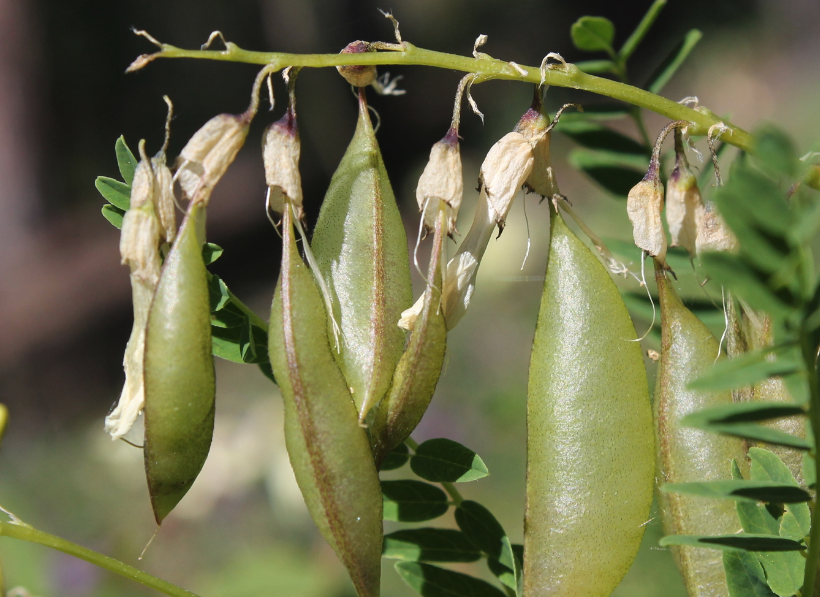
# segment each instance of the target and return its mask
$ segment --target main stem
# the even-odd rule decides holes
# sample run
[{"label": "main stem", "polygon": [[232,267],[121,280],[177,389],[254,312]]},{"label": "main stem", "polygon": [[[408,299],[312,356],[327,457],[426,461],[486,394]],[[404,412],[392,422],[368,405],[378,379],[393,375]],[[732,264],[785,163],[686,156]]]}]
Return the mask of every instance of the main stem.
[{"label": "main stem", "polygon": [[166,581],[160,579],[122,562],[66,540],[35,529],[28,525],[17,522],[0,522],[0,535],[40,544],[63,552],[140,583],[172,597],[197,597],[197,595]]},{"label": "main stem", "polygon": [[634,86],[584,73],[573,64],[561,65],[553,64],[543,71],[535,67],[518,65],[480,55],[479,59],[428,50],[403,42],[403,51],[374,52],[355,54],[297,54],[247,51],[229,42],[224,50],[186,50],[167,44],[159,44],[160,50],[153,54],[140,56],[127,70],[138,70],[156,58],[193,58],[271,65],[276,71],[290,66],[305,67],[328,67],[348,65],[421,65],[462,71],[478,75],[475,83],[495,79],[521,81],[539,84],[542,80],[544,84],[572,88],[610,97],[655,112],[673,120],[684,120],[692,123],[688,134],[695,136],[706,135],[711,126],[723,122],[728,128],[714,137],[748,152],[753,149],[754,137],[745,130],[727,123],[709,111],[701,112]]},{"label": "main stem", "polygon": [[[809,417],[814,438],[820,437],[820,385],[815,364],[817,349],[813,348],[808,334],[804,330],[801,334],[801,346],[803,358],[808,375],[808,379],[810,394]],[[816,494],[812,510],[812,521],[809,539],[809,546],[804,574],[803,597],[813,597],[818,564],[820,557],[820,530],[818,505],[819,501]],[[815,477],[820,480],[820,460],[815,453]]]}]

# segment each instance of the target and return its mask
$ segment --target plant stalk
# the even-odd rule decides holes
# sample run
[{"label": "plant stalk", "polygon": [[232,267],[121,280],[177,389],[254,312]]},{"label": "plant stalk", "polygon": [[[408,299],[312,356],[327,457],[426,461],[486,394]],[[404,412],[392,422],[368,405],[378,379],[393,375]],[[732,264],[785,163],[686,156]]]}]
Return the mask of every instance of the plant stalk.
[{"label": "plant stalk", "polygon": [[[820,437],[820,397],[820,385],[815,364],[816,358],[816,348],[812,348],[812,344],[810,340],[810,335],[804,329],[800,335],[802,353],[807,373],[810,393],[809,412],[809,419],[815,439]],[[818,498],[816,495],[813,501],[811,527],[809,539],[809,545],[804,575],[804,580],[802,597],[812,597],[815,593],[815,579],[817,574],[818,562],[820,558],[820,524],[818,524]],[[815,470],[816,478],[820,479],[820,458],[815,458]]]},{"label": "plant stalk", "polygon": [[46,546],[68,554],[135,581],[143,585],[154,589],[172,597],[198,597],[193,593],[117,560],[53,535],[38,530],[26,524],[18,522],[0,522],[0,536],[6,536]]},{"label": "plant stalk", "polygon": [[523,81],[538,84],[543,80],[545,84],[576,89],[602,95],[653,111],[672,120],[684,120],[692,123],[688,134],[695,136],[705,136],[711,126],[723,122],[728,128],[716,138],[746,151],[753,151],[754,137],[746,131],[722,120],[710,112],[704,113],[634,86],[584,73],[572,64],[553,66],[542,71],[536,67],[517,65],[482,55],[478,58],[454,55],[420,48],[404,41],[402,51],[390,51],[353,54],[295,54],[244,50],[229,42],[224,50],[186,50],[167,44],[159,44],[160,50],[153,54],[142,55],[129,67],[128,71],[138,70],[157,58],[193,58],[247,63],[272,66],[275,71],[289,66],[302,67],[329,67],[347,65],[421,65],[462,71],[478,75],[476,83],[494,79]]}]

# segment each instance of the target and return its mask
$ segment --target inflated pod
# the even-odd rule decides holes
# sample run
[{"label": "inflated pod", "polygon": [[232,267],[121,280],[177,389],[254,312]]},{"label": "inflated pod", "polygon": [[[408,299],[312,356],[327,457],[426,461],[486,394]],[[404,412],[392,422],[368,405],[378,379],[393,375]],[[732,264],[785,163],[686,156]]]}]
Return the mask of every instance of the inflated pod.
[{"label": "inflated pod", "polygon": [[375,596],[379,594],[380,565],[382,545],[382,495],[365,430],[359,425],[357,413],[343,376],[335,361],[329,341],[325,307],[313,276],[297,253],[292,224],[292,207],[284,211],[282,266],[272,305],[269,333],[269,356],[284,401],[286,443],[293,470],[311,516],[322,534],[347,568],[359,596]]},{"label": "inflated pod", "polygon": [[448,206],[444,201],[440,201],[429,265],[427,285],[419,312],[413,314],[412,335],[395,371],[391,387],[387,395],[377,407],[371,433],[375,463],[378,468],[384,457],[407,438],[421,420],[432,399],[443,365],[446,349],[446,339],[447,329],[441,305],[441,261],[444,240],[448,232]]},{"label": "inflated pod", "polygon": [[363,91],[359,90],[359,116],[355,135],[331,181],[320,212],[313,237],[312,247],[323,277],[327,282],[334,300],[335,318],[341,329],[341,349],[334,353],[352,394],[360,422],[389,389],[393,373],[404,350],[405,332],[396,325],[402,312],[413,303],[406,235],[374,133]]},{"label": "inflated pod", "polygon": [[[704,408],[732,403],[731,391],[715,392],[688,389],[687,385],[712,367],[718,355],[718,342],[702,322],[684,306],[661,269],[656,264],[656,277],[661,310],[662,346],[657,376],[654,402],[658,451],[658,480],[659,484],[731,479],[731,462],[745,463],[744,440],[680,426],[680,418]],[[659,492],[659,501],[665,534],[712,535],[737,533],[741,528],[733,501]],[[728,596],[721,551],[681,546],[671,548],[690,597],[719,597]]]},{"label": "inflated pod", "polygon": [[145,428],[144,459],[151,500],[156,520],[159,524],[186,493],[199,473],[208,454],[213,434],[215,385],[211,340],[210,309],[207,276],[201,250],[204,242],[205,208],[201,203],[192,203],[163,266],[156,292],[149,312],[145,338],[144,372],[145,394]]},{"label": "inflated pod", "polygon": [[527,477],[524,546],[524,596],[608,596],[624,576],[638,551],[652,501],[654,469],[654,448],[651,411],[646,375],[636,332],[619,292],[603,265],[566,225],[559,213],[552,214],[549,258],[530,365],[527,410]]}]

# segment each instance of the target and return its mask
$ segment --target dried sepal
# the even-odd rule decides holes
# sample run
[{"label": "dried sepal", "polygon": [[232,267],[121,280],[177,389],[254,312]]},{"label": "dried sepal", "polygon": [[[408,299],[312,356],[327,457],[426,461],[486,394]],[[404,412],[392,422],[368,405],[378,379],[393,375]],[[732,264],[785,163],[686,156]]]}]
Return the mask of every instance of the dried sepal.
[{"label": "dried sepal", "polygon": [[675,134],[676,164],[667,182],[666,203],[666,217],[671,239],[671,246],[683,246],[691,255],[695,255],[697,233],[704,211],[704,207],[696,178],[690,169],[683,145],[681,132],[677,130]]},{"label": "dried sepal", "polygon": [[457,130],[452,127],[445,137],[433,145],[428,162],[420,178],[416,191],[416,196],[420,211],[424,212],[424,225],[427,230],[434,230],[438,214],[438,199],[446,202],[447,233],[452,235],[463,196],[463,186],[462,165]]},{"label": "dried sepal", "polygon": [[650,170],[644,178],[630,190],[627,200],[627,212],[633,227],[633,237],[636,245],[660,261],[664,260],[667,247],[667,243],[661,217],[664,201],[664,190],[656,170],[650,166]]},{"label": "dried sepal", "polygon": [[[377,69],[375,65],[346,65],[337,67],[338,72],[344,77],[347,82],[356,87],[366,87],[375,81],[377,76]],[[347,45],[340,53],[345,54],[351,53],[355,54],[375,51],[368,42],[358,40]]]},{"label": "dried sepal", "polygon": [[506,218],[516,194],[523,185],[532,171],[534,159],[532,146],[527,138],[519,132],[514,131],[507,134],[490,149],[481,167],[480,174],[480,185],[486,195],[491,216],[502,230],[504,226]]},{"label": "dried sepal", "polygon": [[696,251],[697,255],[707,251],[731,251],[736,247],[738,242],[736,237],[727,226],[724,220],[716,210],[713,204],[710,203],[705,206],[701,220],[697,230],[696,245]]},{"label": "dried sepal", "polygon": [[545,198],[560,194],[551,163],[550,147],[551,141],[551,124],[548,115],[544,112],[542,93],[540,89],[536,88],[532,105],[521,118],[515,129],[523,135],[531,144],[533,153],[533,164],[532,169],[524,184],[528,192],[533,192]]}]

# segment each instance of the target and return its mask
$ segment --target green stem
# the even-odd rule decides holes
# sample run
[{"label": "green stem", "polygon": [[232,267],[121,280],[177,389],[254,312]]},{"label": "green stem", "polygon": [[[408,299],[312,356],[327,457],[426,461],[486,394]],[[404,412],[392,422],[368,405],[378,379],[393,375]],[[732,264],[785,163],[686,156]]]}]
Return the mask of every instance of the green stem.
[{"label": "green stem", "polygon": [[[449,482],[441,482],[443,489],[448,493],[456,507],[460,506],[464,499],[463,497],[453,483]],[[418,448],[418,443],[409,437],[404,441],[410,449],[415,453]]]},{"label": "green stem", "polygon": [[50,547],[91,563],[173,597],[196,597],[198,595],[169,583],[122,562],[66,540],[35,529],[29,525],[18,522],[0,522],[0,535],[14,538]]},{"label": "green stem", "polygon": [[[487,57],[474,58],[427,50],[404,41],[404,50],[355,54],[296,54],[247,51],[229,42],[224,51],[206,50],[187,50],[161,43],[159,53],[141,56],[129,67],[129,71],[138,70],[156,58],[193,58],[270,65],[277,71],[288,66],[309,67],[327,67],[347,65],[423,65],[478,74],[476,83],[494,79],[523,81],[537,84],[541,82],[540,68],[521,65],[517,67],[508,62]],[[619,82],[584,73],[570,63],[565,70],[562,66],[544,70],[544,84],[572,88],[610,97],[660,114],[672,120],[684,120],[692,123],[689,133],[694,136],[704,136],[711,126],[723,122],[729,127],[719,135],[720,139],[745,151],[751,151],[755,140],[751,134],[720,119],[710,112],[703,113],[653,93]]]},{"label": "green stem", "polygon": [[637,47],[656,20],[658,15],[666,4],[668,0],[655,0],[639,24],[624,44],[619,52],[620,59],[625,62],[634,52]]},{"label": "green stem", "polygon": [[[808,332],[801,331],[801,342],[802,354],[807,372],[810,393],[809,414],[810,422],[815,439],[820,437],[820,385],[815,364],[817,349],[813,347]],[[818,499],[815,495],[812,511],[812,522],[809,539],[809,546],[804,574],[803,597],[813,597],[818,564],[820,557],[820,524],[818,524]],[[815,458],[815,470],[816,478],[820,479],[820,458]]]}]

